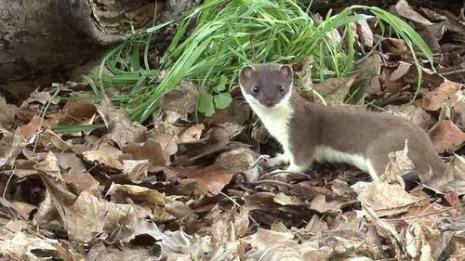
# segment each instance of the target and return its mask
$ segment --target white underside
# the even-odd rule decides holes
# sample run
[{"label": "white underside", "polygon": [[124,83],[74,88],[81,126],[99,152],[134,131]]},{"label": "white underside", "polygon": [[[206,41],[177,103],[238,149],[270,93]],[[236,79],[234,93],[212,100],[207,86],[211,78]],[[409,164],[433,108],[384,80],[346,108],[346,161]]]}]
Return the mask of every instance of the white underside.
[{"label": "white underside", "polygon": [[361,155],[356,154],[352,154],[344,152],[338,151],[326,146],[321,146],[316,148],[314,155],[314,160],[322,162],[324,161],[332,163],[346,163],[354,166],[370,174],[371,178],[376,181],[379,177],[370,161]]}]

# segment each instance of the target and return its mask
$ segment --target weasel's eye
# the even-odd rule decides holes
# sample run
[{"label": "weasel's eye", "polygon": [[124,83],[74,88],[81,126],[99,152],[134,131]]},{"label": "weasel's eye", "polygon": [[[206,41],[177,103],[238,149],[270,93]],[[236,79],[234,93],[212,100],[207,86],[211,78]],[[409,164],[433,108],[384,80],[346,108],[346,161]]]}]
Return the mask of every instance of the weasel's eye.
[{"label": "weasel's eye", "polygon": [[280,89],[281,94],[282,93],[285,91],[285,87],[282,85],[281,85],[279,91]]},{"label": "weasel's eye", "polygon": [[259,91],[259,87],[255,85],[255,87],[254,85],[252,90],[254,93],[258,93]]}]

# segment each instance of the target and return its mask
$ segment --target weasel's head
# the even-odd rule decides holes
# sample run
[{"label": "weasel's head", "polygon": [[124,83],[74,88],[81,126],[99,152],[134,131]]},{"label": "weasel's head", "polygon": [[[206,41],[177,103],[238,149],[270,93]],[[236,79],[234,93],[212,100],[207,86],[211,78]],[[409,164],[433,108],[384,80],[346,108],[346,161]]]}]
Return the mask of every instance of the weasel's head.
[{"label": "weasel's head", "polygon": [[243,94],[248,103],[252,105],[256,105],[263,108],[272,108],[284,103],[287,103],[291,95],[293,82],[293,73],[292,69],[289,65],[273,64],[259,64],[257,65],[248,65],[242,68],[239,77],[239,83]]}]

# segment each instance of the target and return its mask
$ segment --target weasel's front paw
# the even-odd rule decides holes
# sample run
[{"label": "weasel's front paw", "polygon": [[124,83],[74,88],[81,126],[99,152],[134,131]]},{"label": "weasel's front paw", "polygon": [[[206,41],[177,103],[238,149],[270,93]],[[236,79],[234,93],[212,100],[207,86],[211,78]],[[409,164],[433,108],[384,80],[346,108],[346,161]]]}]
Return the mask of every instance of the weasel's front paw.
[{"label": "weasel's front paw", "polygon": [[294,163],[291,163],[286,169],[286,171],[292,172],[296,172],[299,173],[305,171],[305,168],[303,168],[299,166]]},{"label": "weasel's front paw", "polygon": [[275,167],[289,164],[289,159],[283,154],[278,153],[275,157],[271,158],[270,157],[267,161],[267,166],[270,167]]}]

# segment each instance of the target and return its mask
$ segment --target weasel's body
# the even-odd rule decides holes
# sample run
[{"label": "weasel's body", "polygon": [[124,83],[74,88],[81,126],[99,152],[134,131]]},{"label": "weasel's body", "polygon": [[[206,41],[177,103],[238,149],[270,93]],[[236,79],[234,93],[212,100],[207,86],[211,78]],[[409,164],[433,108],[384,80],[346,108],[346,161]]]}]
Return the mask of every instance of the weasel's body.
[{"label": "weasel's body", "polygon": [[390,152],[402,150],[407,142],[409,151],[408,156],[413,162],[417,170],[422,174],[421,178],[423,182],[431,178],[428,173],[439,175],[445,171],[445,165],[434,149],[430,139],[424,131],[408,120],[389,114],[359,111],[350,109],[336,108],[306,101],[292,90],[292,70],[288,65],[269,64],[245,66],[240,74],[240,82],[242,93],[252,109],[261,120],[268,131],[283,146],[284,154],[280,157],[289,163],[288,171],[303,171],[310,167],[313,161],[344,162],[355,166],[369,173],[372,178],[376,179],[384,172],[388,162],[388,156]]}]

